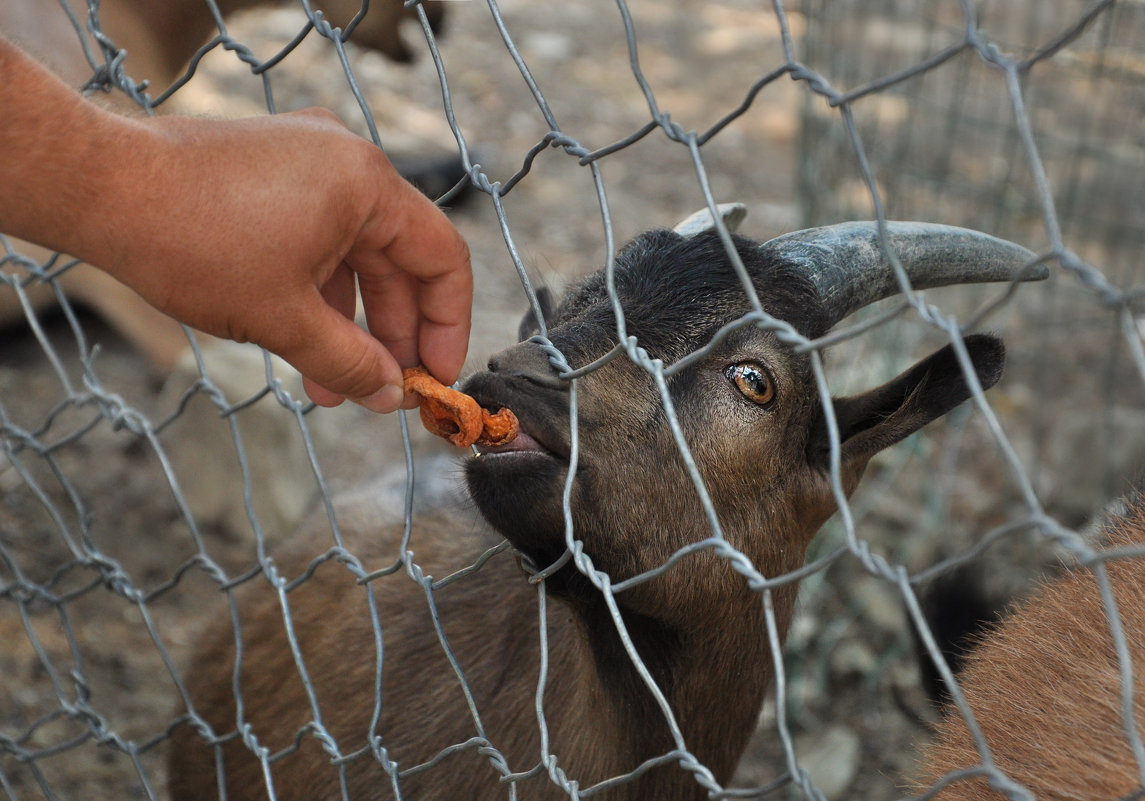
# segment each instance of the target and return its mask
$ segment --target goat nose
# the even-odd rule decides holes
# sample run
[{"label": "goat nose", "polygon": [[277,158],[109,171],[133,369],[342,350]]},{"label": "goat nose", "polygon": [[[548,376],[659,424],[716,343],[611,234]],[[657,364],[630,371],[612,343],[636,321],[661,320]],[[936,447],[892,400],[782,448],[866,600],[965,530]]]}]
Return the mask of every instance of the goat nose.
[{"label": "goat nose", "polygon": [[568,382],[560,377],[557,370],[550,362],[548,353],[538,344],[530,342],[523,342],[494,355],[489,359],[488,368],[491,372],[524,379],[540,386],[555,389],[564,390],[568,389]]}]

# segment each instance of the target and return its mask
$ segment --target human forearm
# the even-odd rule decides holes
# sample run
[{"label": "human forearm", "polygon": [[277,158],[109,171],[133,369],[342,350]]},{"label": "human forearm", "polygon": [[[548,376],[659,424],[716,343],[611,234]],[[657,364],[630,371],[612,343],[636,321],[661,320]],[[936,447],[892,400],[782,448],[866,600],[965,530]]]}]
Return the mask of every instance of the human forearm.
[{"label": "human forearm", "polygon": [[116,151],[129,145],[133,124],[127,119],[113,116],[85,99],[10,42],[0,37],[0,166],[0,231],[55,249],[86,257],[88,250],[107,247],[98,205],[100,192],[111,180]]},{"label": "human forearm", "polygon": [[[402,368],[423,362],[438,379],[451,383],[459,373],[468,341],[472,280],[465,243],[443,214],[398,175],[379,149],[349,131],[329,112],[315,110],[229,121],[177,117],[125,118],[97,108],[4,42],[0,66],[0,231],[69,253],[113,274],[161,311],[209,334],[261,344],[289,361],[308,379],[307,390],[317,402],[331,406],[347,396],[377,411],[393,410],[402,400]],[[355,300],[361,297],[370,333],[353,324]]]}]

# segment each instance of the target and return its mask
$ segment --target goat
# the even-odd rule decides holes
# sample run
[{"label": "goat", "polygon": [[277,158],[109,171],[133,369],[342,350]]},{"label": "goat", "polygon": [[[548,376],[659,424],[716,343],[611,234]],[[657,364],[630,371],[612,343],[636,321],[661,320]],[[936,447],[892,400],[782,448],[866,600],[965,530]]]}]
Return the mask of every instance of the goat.
[{"label": "goat", "polygon": [[[207,0],[166,0],[162,3],[139,0],[100,0],[97,11],[101,29],[126,55],[124,67],[136,82],[147,81],[151,87],[165,88],[176,80],[199,48],[219,31],[219,24]],[[10,0],[0,7],[0,30],[38,56],[64,80],[78,86],[90,80],[93,73],[66,13],[45,14],[42,5],[31,0]],[[401,37],[401,22],[416,14],[399,0],[382,0],[373,4],[351,32],[351,40],[362,47],[377,50],[396,62],[409,62],[414,55]],[[326,0],[314,4],[333,26],[346,26],[364,7],[360,0]],[[223,19],[251,7],[282,4],[280,0],[214,0]],[[437,32],[445,15],[441,3],[427,1],[423,6],[432,28]],[[88,0],[67,0],[67,5],[78,20],[88,19]]]},{"label": "goat", "polygon": [[[278,594],[261,581],[240,597],[242,660],[235,672],[235,631],[227,624],[206,632],[186,674],[190,711],[173,729],[169,769],[173,799],[200,799],[223,780],[229,799],[258,798],[269,779],[278,798],[390,797],[460,799],[492,798],[508,791],[481,751],[467,747],[483,764],[453,754],[445,766],[391,778],[369,749],[406,769],[433,760],[447,745],[489,742],[505,756],[522,798],[568,797],[537,765],[544,748],[536,718],[540,636],[546,633],[548,661],[544,700],[551,774],[588,786],[645,766],[639,776],[597,789],[606,799],[702,799],[708,792],[678,760],[668,720],[676,722],[683,743],[721,785],[729,779],[756,721],[771,674],[764,602],[727,560],[710,549],[698,549],[662,573],[615,594],[624,638],[604,596],[574,562],[556,568],[567,547],[563,499],[573,445],[570,427],[571,384],[553,367],[547,348],[532,338],[496,355],[462,387],[485,407],[514,409],[523,432],[509,445],[486,449],[464,464],[469,494],[487,526],[465,512],[418,518],[411,537],[425,574],[442,575],[472,562],[504,538],[513,546],[486,559],[480,569],[433,592],[432,615],[422,585],[394,575],[374,587],[384,643],[384,671],[375,660],[374,616],[364,589],[349,572],[325,563],[289,592],[294,635],[314,689],[314,707],[293,662]],[[573,286],[545,324],[548,339],[576,369],[602,358],[620,342],[608,285],[613,280],[627,331],[651,357],[673,365],[713,342],[664,381],[672,404],[729,545],[741,551],[764,577],[797,570],[811,537],[836,508],[829,471],[832,439],[809,357],[782,343],[773,330],[753,324],[729,327],[753,309],[719,234],[688,222],[682,229],[645,232],[619,252],[612,275],[598,271]],[[643,575],[712,532],[652,377],[631,359],[615,358],[575,380],[577,457],[568,506],[573,532],[594,566],[617,583]],[[874,223],[854,223],[788,234],[761,245],[735,235],[734,246],[763,308],[809,339],[819,337],[852,312],[899,290],[893,272],[884,264]],[[958,405],[972,393],[950,344],[884,385],[856,396],[833,398],[843,488],[852,493],[870,458]],[[1031,254],[1016,245],[962,229],[891,222],[889,240],[916,288],[979,280],[1009,280]],[[368,566],[393,556],[403,531],[374,524],[381,515],[359,506],[338,512],[347,546]],[[1004,347],[996,337],[974,334],[963,341],[982,387],[994,385],[1003,370]],[[796,588],[791,580],[769,593],[781,640],[791,619]],[[549,567],[543,628],[537,610],[537,592],[517,563]],[[434,628],[437,621],[470,691],[473,714]],[[366,751],[334,768],[319,743],[327,733],[344,754]],[[235,732],[283,755],[264,768]],[[631,646],[668,702],[661,707],[628,654]],[[296,553],[290,572],[307,570],[305,555]],[[319,722],[325,729],[320,739],[300,735]],[[375,687],[383,701],[375,719]]]},{"label": "goat", "polygon": [[[122,66],[134,80],[162,90],[177,80],[196,51],[220,29],[207,0],[101,0],[98,7],[101,30],[127,55]],[[93,309],[120,333],[162,373],[170,371],[189,345],[180,325],[149,306],[133,292],[101,271],[82,264],[61,274],[57,280],[66,295]],[[58,7],[47,11],[42,0],[5,0],[0,5],[0,33],[18,42],[71,85],[82,86],[92,78],[92,69],[68,16]],[[376,50],[397,61],[409,61],[412,53],[400,36],[400,22],[413,13],[399,0],[375,1],[351,34],[352,42]],[[332,25],[346,25],[362,8],[361,0],[327,0],[319,5]],[[0,293],[0,327],[24,320],[24,310],[13,293]],[[36,310],[54,305],[57,299],[50,285],[32,283],[27,290],[29,300]],[[224,17],[242,10],[272,3],[268,0],[215,0],[219,11]],[[98,101],[126,114],[140,111],[122,92],[94,97]],[[52,257],[50,251],[33,244],[13,241],[15,250],[42,264]],[[441,3],[425,2],[426,16],[436,31],[445,15]],[[415,183],[431,184],[444,165],[430,165],[421,176],[410,176]],[[68,5],[79,21],[88,19],[87,0],[68,0]]]},{"label": "goat", "polygon": [[[1092,569],[1083,565],[1045,583],[1007,615],[984,630],[965,658],[957,682],[989,749],[993,764],[1006,778],[995,784],[984,773],[985,763],[958,708],[950,708],[923,752],[913,788],[921,793],[951,773],[978,767],[960,781],[950,778],[937,799],[1002,800],[1004,788],[1015,792],[1015,781],[1041,801],[1093,801],[1141,796],[1145,785],[1122,719],[1121,666],[1105,605]],[[1133,671],[1133,726],[1139,735],[1145,725],[1145,611],[1145,566],[1139,556],[1107,560],[1106,569]],[[1129,500],[1127,511],[1107,523],[1105,541],[1110,549],[1145,545],[1145,499],[1139,492]]]}]

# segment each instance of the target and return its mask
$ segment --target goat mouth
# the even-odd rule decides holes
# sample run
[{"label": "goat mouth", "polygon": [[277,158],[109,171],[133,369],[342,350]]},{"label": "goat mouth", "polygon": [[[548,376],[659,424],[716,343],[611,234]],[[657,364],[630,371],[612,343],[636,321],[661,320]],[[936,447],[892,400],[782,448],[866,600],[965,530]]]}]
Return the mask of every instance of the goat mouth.
[{"label": "goat mouth", "polygon": [[492,373],[478,373],[465,383],[464,391],[476,400],[482,408],[494,414],[503,408],[510,408],[517,417],[520,428],[516,438],[501,445],[476,445],[479,457],[495,457],[499,459],[545,457],[559,463],[567,463],[569,459],[567,436],[562,436],[559,420],[567,417],[566,405],[562,401],[561,394],[539,390],[530,383],[509,380]]},{"label": "goat mouth", "polygon": [[514,439],[507,443],[495,446],[478,444],[476,448],[480,457],[507,454],[524,454],[533,453],[555,458],[554,454],[523,429],[522,428]]},{"label": "goat mouth", "polygon": [[[479,444],[475,445],[479,458],[512,455],[533,455],[546,457],[559,461],[565,461],[540,439],[540,434],[529,430],[528,422],[519,418],[520,429],[516,437],[509,442],[498,445],[485,445]],[[492,413],[496,413],[501,407],[482,403],[482,407]]]}]

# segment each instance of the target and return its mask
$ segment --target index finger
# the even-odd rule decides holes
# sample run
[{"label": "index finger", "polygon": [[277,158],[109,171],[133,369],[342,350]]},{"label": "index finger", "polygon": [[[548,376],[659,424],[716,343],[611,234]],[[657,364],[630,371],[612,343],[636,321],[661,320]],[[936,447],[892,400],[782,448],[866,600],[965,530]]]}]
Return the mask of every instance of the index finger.
[{"label": "index finger", "polygon": [[[443,212],[403,180],[402,188],[389,197],[389,213],[381,212],[368,226],[346,260],[357,276],[369,329],[387,343],[416,343],[417,356],[437,379],[449,383],[457,379],[465,358],[470,333],[473,285],[468,245]],[[397,273],[405,274],[407,281],[397,280]]]}]

